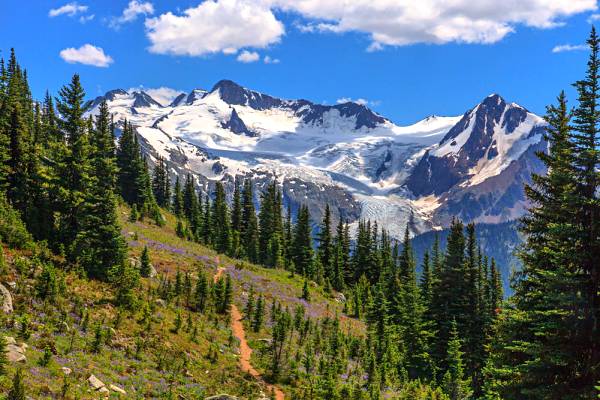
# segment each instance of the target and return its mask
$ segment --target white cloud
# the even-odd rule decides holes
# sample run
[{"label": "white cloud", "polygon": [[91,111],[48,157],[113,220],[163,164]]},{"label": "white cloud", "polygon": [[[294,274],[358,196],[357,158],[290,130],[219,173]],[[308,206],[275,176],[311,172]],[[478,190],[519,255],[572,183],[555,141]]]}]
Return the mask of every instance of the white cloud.
[{"label": "white cloud", "polygon": [[363,98],[354,99],[347,97],[343,97],[336,100],[337,105],[338,104],[342,104],[346,103],[351,102],[361,105],[374,107],[379,105],[382,103],[378,100],[374,101],[370,101]]},{"label": "white cloud", "polygon": [[267,56],[264,57],[263,62],[266,64],[279,64],[280,62],[280,60],[276,58],[273,58],[267,55]]},{"label": "white cloud", "polygon": [[585,45],[575,45],[566,44],[562,45],[559,45],[555,46],[552,50],[553,53],[567,52],[574,51],[580,51],[587,50],[589,46]]},{"label": "white cloud", "polygon": [[551,28],[562,24],[565,18],[581,12],[590,11],[597,9],[597,0],[451,0],[422,0],[418,2],[385,0],[354,0],[350,2],[335,0],[271,0],[271,7],[277,7],[283,10],[297,13],[309,20],[309,24],[299,27],[304,32],[363,32],[369,35],[372,41],[369,50],[378,50],[385,46],[397,46],[424,43],[442,44],[451,42],[470,43],[493,43],[499,41],[515,29],[518,24],[538,28]]},{"label": "white cloud", "polygon": [[60,51],[60,57],[68,63],[77,63],[99,67],[108,67],[114,60],[110,56],[105,54],[103,49],[89,44],[85,44],[78,48],[67,48]]},{"label": "white cloud", "polygon": [[169,105],[176,97],[185,92],[167,87],[149,88],[145,88],[142,86],[138,87],[130,88],[128,92],[139,91],[143,91],[149,95],[155,100],[161,104],[165,106]]},{"label": "white cloud", "polygon": [[194,8],[186,9],[182,15],[176,15],[170,12],[146,20],[147,35],[151,43],[149,50],[154,53],[179,55],[198,56],[220,52],[230,54],[241,48],[263,48],[279,42],[285,32],[284,25],[277,20],[271,9],[263,4],[263,0],[206,0]]},{"label": "white cloud", "polygon": [[89,15],[84,15],[80,16],[79,21],[79,22],[83,24],[94,19],[95,18],[95,14],[91,14]]},{"label": "white cloud", "polygon": [[62,15],[66,15],[72,17],[77,14],[86,12],[88,10],[88,6],[84,5],[81,5],[76,2],[72,2],[55,9],[51,9],[48,13],[49,17],[56,17]]},{"label": "white cloud", "polygon": [[245,50],[238,55],[237,60],[238,61],[244,63],[252,63],[257,61],[260,59],[260,55],[256,52],[252,52]]},{"label": "white cloud", "polygon": [[170,12],[146,20],[147,35],[151,42],[150,51],[154,53],[197,56],[220,52],[231,54],[242,48],[263,48],[278,43],[285,33],[285,26],[276,18],[275,11],[297,14],[303,22],[295,24],[301,32],[342,34],[348,32],[359,32],[368,35],[371,41],[367,51],[378,51],[387,46],[401,46],[419,43],[443,44],[448,43],[475,43],[486,44],[498,42],[521,26],[545,29],[563,25],[566,19],[576,14],[597,10],[597,0],[422,0],[416,1],[398,0],[203,0],[196,6],[177,14]]},{"label": "white cloud", "polygon": [[123,11],[121,16],[112,18],[109,25],[113,28],[119,28],[122,24],[134,21],[141,15],[152,15],[154,12],[154,7],[152,3],[148,2],[140,2],[136,0],[133,0],[128,3],[128,5]]},{"label": "white cloud", "polygon": [[590,15],[588,19],[587,18],[588,23],[592,23],[600,19],[600,14],[594,14]]}]

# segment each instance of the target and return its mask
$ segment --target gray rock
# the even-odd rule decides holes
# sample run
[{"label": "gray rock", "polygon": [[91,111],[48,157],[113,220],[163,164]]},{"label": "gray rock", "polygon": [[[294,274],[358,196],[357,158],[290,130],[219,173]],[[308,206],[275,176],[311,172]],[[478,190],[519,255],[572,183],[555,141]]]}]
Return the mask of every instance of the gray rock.
[{"label": "gray rock", "polygon": [[161,299],[157,299],[156,298],[155,303],[158,305],[165,308],[166,304],[165,300]]},{"label": "gray rock", "polygon": [[103,388],[105,388],[105,384],[101,381],[94,375],[92,373],[88,379],[88,381],[90,385],[93,389],[98,391]]},{"label": "gray rock", "polygon": [[127,394],[125,390],[120,387],[113,384],[110,384],[109,387],[109,389],[115,392],[125,395]]},{"label": "gray rock", "polygon": [[9,314],[13,312],[12,296],[8,290],[4,285],[0,284],[0,291],[2,299],[2,311],[5,313]]},{"label": "gray rock", "polygon": [[15,344],[8,344],[6,347],[6,353],[7,357],[10,362],[25,362],[27,359],[25,355],[25,347],[23,346],[19,346]]},{"label": "gray rock", "polygon": [[342,303],[344,303],[346,302],[346,298],[344,294],[340,292],[339,292],[335,294],[335,301]]}]

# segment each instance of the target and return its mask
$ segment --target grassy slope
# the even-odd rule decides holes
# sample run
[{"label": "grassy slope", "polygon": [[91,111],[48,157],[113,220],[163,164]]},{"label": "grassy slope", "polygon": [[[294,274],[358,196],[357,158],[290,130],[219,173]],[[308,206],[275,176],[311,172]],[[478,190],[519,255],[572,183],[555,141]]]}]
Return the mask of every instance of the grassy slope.
[{"label": "grassy slope", "polygon": [[[31,315],[32,335],[25,342],[29,345],[25,367],[28,395],[34,398],[58,398],[64,383],[63,366],[73,369],[68,378],[68,398],[90,399],[97,398],[98,394],[91,391],[86,379],[93,373],[107,385],[116,384],[128,390],[127,398],[169,398],[169,393],[182,395],[186,398],[198,398],[219,393],[227,393],[246,398],[257,398],[261,390],[255,380],[240,371],[237,364],[237,343],[232,339],[227,316],[217,318],[191,313],[198,330],[198,340],[195,344],[186,330],[187,310],[172,303],[163,308],[152,299],[154,321],[150,331],[140,322],[141,312],[137,310],[123,313],[119,318],[112,302],[113,292],[107,284],[80,279],[73,271],[66,274],[67,294],[56,304],[46,304],[15,293],[16,310],[12,317],[3,316],[0,333],[17,338],[19,325],[13,318],[24,313]],[[175,234],[175,218],[167,214],[167,225],[161,228],[146,222],[127,222],[128,210],[121,207],[123,231],[130,246],[130,256],[139,256],[144,245],[148,245],[153,263],[159,274],[173,277],[178,269],[194,276],[198,268],[203,268],[211,275],[220,264],[232,275],[235,291],[234,301],[242,310],[250,284],[267,298],[269,306],[273,298],[292,309],[298,304],[304,304],[309,316],[316,318],[341,314],[342,306],[317,288],[312,289],[312,301],[307,303],[300,299],[303,282],[299,277],[290,277],[288,272],[244,264],[242,269],[239,262],[217,254],[204,246],[180,239]],[[1,282],[17,281],[21,287],[34,284],[30,277],[21,281],[14,268],[15,259],[28,260],[28,255],[6,250],[10,273]],[[89,350],[97,323],[107,330],[114,329],[111,340],[96,355]],[[51,337],[55,337],[56,353],[47,367],[38,366],[45,345]],[[342,328],[361,333],[365,328],[360,322],[342,317]],[[7,375],[0,377],[0,391],[6,394],[15,366],[10,364]],[[177,335],[170,330],[178,310],[182,313],[184,323],[182,329]],[[251,347],[258,339],[271,336],[267,328],[258,334],[247,332]],[[140,295],[147,296],[148,286],[158,286],[157,279],[143,279]],[[78,314],[85,308],[90,316],[87,332],[82,331],[82,320]],[[63,318],[57,310],[67,311],[65,319],[70,329],[57,332]],[[75,339],[72,351],[67,353],[73,331]],[[145,346],[136,359],[136,346],[141,343]],[[160,357],[164,359],[162,370],[157,368]],[[172,370],[174,365],[182,366],[177,372]],[[210,354],[217,355],[216,361]]]}]

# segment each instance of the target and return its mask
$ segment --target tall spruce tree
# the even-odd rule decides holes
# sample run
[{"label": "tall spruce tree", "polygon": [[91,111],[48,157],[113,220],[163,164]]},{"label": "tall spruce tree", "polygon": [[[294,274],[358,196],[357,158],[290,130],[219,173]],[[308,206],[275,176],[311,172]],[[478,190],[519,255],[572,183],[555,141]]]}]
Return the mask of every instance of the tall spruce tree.
[{"label": "tall spruce tree", "polygon": [[579,169],[576,165],[577,147],[571,140],[570,116],[564,93],[560,93],[557,105],[548,107],[546,117],[546,138],[549,144],[548,155],[542,152],[537,155],[549,169],[547,175],[533,175],[533,185],[526,187],[526,193],[533,205],[522,221],[522,231],[527,239],[520,253],[523,264],[522,271],[518,274],[514,289],[515,293],[500,320],[493,353],[493,361],[497,389],[501,397],[535,399],[562,398],[593,398],[593,383],[590,375],[598,377],[597,369],[589,369],[592,347],[588,334],[588,298],[581,290],[586,287],[586,275],[580,254],[574,254],[573,248],[578,250],[581,228],[578,220],[581,204],[572,194],[580,189]]},{"label": "tall spruce tree", "polygon": [[109,118],[108,106],[104,101],[100,106],[94,129],[90,132],[90,159],[91,165],[90,184],[86,192],[80,224],[81,228],[76,237],[74,246],[76,257],[91,278],[107,279],[109,269],[125,262],[125,241],[121,234],[116,211],[117,204],[114,192],[116,185],[116,163],[113,133]]},{"label": "tall spruce tree", "polygon": [[307,206],[304,205],[299,208],[297,219],[294,229],[292,252],[292,259],[296,268],[296,272],[304,276],[312,278],[313,272],[313,253],[309,211]]}]

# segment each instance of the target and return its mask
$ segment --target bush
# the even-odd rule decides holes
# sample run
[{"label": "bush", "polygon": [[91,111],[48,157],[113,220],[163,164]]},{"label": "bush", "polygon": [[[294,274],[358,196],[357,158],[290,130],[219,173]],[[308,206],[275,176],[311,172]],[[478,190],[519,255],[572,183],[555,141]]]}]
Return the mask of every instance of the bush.
[{"label": "bush", "polygon": [[30,235],[20,217],[20,214],[10,206],[5,198],[0,194],[0,240],[12,248],[31,249],[35,248],[32,236]]}]

